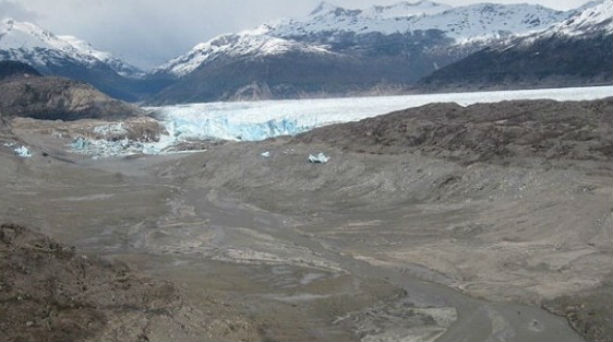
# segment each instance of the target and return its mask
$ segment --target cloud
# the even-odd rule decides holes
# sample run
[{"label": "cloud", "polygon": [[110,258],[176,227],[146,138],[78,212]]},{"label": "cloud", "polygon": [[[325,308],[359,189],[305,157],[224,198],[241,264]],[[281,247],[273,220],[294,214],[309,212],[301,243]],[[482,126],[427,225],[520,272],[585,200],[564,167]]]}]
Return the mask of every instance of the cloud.
[{"label": "cloud", "polygon": [[27,9],[20,3],[8,0],[4,0],[0,2],[0,18],[12,18],[16,20],[31,21],[36,21],[40,16],[35,12]]}]

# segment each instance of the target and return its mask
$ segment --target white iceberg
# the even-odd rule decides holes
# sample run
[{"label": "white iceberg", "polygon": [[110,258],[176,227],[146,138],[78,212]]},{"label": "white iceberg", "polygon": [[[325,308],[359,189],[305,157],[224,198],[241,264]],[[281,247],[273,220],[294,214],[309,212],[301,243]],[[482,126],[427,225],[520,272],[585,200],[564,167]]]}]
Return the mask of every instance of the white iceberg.
[{"label": "white iceberg", "polygon": [[269,158],[271,155],[269,151],[267,151],[262,153],[261,152],[261,156],[265,158]]},{"label": "white iceberg", "polygon": [[22,145],[22,146],[19,147],[14,149],[15,154],[20,157],[23,158],[28,158],[32,157],[32,155],[30,151],[27,147]]},{"label": "white iceberg", "polygon": [[[75,153],[94,156],[98,158],[103,158],[117,156],[126,156],[138,154],[151,155],[156,155],[162,153],[172,153],[168,149],[179,142],[167,135],[162,135],[159,141],[155,142],[142,142],[131,140],[126,138],[118,140],[96,139],[85,138],[81,136],[74,139],[69,146],[74,154]],[[194,151],[185,151],[188,152],[196,152]]]},{"label": "white iceberg", "polygon": [[325,155],[325,154],[320,152],[316,155],[310,154],[308,158],[308,160],[310,163],[319,164],[323,164],[327,163],[330,159],[331,158]]}]

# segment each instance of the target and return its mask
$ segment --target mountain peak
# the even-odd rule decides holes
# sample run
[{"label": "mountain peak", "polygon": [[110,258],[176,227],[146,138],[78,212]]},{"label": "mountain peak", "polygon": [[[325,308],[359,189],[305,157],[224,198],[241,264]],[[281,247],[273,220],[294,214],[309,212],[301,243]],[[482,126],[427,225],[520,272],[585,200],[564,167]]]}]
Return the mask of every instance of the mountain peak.
[{"label": "mountain peak", "polygon": [[0,49],[4,50],[9,49],[29,49],[38,48],[55,49],[73,53],[76,52],[72,46],[58,37],[33,23],[20,21],[9,18],[3,20],[0,25]]},{"label": "mountain peak", "polygon": [[432,15],[453,8],[452,6],[428,0],[421,0],[416,2],[404,1],[385,6],[381,6],[377,5],[370,8],[367,12],[368,14],[382,18],[389,18],[406,17],[418,15]]},{"label": "mountain peak", "polygon": [[63,59],[75,62],[89,68],[99,63],[107,64],[113,70],[123,76],[139,76],[142,72],[136,68],[114,57],[110,53],[97,50],[88,43],[73,36],[58,36],[44,29],[33,23],[6,18],[0,21],[0,51],[4,52],[0,59],[8,59],[20,61],[30,64],[44,72],[49,66]]},{"label": "mountain peak", "polygon": [[337,9],[340,8],[340,7],[329,2],[325,1],[321,1],[318,5],[309,15],[311,16],[323,14],[328,13]]},{"label": "mountain peak", "polygon": [[592,1],[579,8],[577,13],[561,24],[552,27],[552,30],[561,33],[569,35],[578,35],[593,32],[613,32],[613,6],[611,6],[610,0],[595,0],[597,1]]}]

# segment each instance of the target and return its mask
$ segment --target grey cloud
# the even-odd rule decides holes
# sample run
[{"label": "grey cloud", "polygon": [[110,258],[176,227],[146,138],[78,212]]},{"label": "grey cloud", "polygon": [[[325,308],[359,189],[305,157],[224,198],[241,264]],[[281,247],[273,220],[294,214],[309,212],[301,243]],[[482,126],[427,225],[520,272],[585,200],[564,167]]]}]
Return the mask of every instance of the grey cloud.
[{"label": "grey cloud", "polygon": [[0,18],[7,18],[9,17],[17,20],[34,21],[38,20],[39,16],[36,12],[29,10],[19,3],[12,1],[5,0],[0,2]]}]

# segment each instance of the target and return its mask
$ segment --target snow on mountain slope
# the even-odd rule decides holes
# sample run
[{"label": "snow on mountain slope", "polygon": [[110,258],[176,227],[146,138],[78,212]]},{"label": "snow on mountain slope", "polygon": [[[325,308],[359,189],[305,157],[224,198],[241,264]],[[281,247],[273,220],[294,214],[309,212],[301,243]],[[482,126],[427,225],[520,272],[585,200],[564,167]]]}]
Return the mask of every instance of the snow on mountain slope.
[{"label": "snow on mountain slope", "polygon": [[79,64],[85,67],[92,67],[99,63],[106,64],[112,69],[123,75],[135,75],[139,73],[138,69],[125,63],[114,57],[109,53],[96,50],[88,43],[71,36],[58,36],[32,23],[16,21],[12,19],[5,19],[0,22],[0,58],[20,61],[44,69],[50,65],[61,65],[67,62]]},{"label": "snow on mountain slope", "polygon": [[515,4],[509,5],[485,3],[459,7],[452,7],[428,1],[422,1],[414,4],[404,2],[390,6],[377,6],[363,10],[350,10],[328,4],[322,4],[306,18],[282,20],[272,24],[264,25],[270,35],[289,38],[312,35],[349,32],[360,34],[376,32],[384,34],[402,33],[415,31],[440,30],[459,43],[480,39],[496,38],[507,35],[542,30],[553,24],[567,19],[570,13],[553,10],[539,5],[525,4]]},{"label": "snow on mountain slope", "polygon": [[594,1],[582,7],[582,11],[563,22],[554,26],[547,31],[551,32],[556,32],[571,36],[574,36],[598,31],[602,32],[613,33],[613,0],[601,0],[599,1]]},{"label": "snow on mountain slope", "polygon": [[569,16],[568,12],[555,11],[539,5],[521,4],[502,5],[498,4],[475,4],[446,11],[435,15],[418,18],[414,18],[410,24],[410,30],[422,29],[421,30],[436,29],[446,32],[447,36],[454,38],[459,43],[464,43],[470,41],[501,37],[539,31],[565,19]]},{"label": "snow on mountain slope", "polygon": [[548,39],[554,36],[563,36],[571,38],[592,34],[613,34],[613,0],[595,0],[587,3],[574,11],[566,20],[556,23],[541,31],[513,36],[495,49],[500,51],[517,46],[527,47],[542,39]]},{"label": "snow on mountain slope", "polygon": [[274,55],[292,52],[297,52],[321,54],[331,54],[324,46],[309,45],[295,41],[271,36],[264,34],[259,30],[247,31],[236,34],[228,34],[219,36],[207,42],[199,44],[186,54],[170,61],[154,70],[153,73],[157,71],[164,72],[180,77],[185,75],[191,72],[201,65],[219,58],[226,57],[233,57],[235,58],[249,56],[253,57]]},{"label": "snow on mountain slope", "polygon": [[62,56],[80,61],[86,64],[94,63],[98,60],[93,56],[87,55],[82,53],[68,42],[41,28],[31,23],[25,22],[20,22],[10,19],[5,19],[0,22],[0,50],[5,51],[12,59],[37,64],[45,64],[48,62],[53,62],[53,58],[61,58]]},{"label": "snow on mountain slope", "polygon": [[431,15],[452,9],[452,6],[447,5],[425,0],[424,0],[413,3],[409,1],[405,1],[386,6],[374,6],[363,11],[364,16],[381,19],[386,19],[403,17],[427,15]]},{"label": "snow on mountain slope", "polygon": [[[347,9],[324,2],[306,17],[295,19],[282,19],[264,24],[251,31],[219,36],[207,42],[199,44],[186,54],[176,58],[155,69],[152,73],[167,74],[177,77],[182,77],[190,73],[200,66],[222,56],[231,57],[262,56],[281,54],[291,51],[299,51],[313,53],[331,53],[339,52],[329,45],[343,39],[349,34],[356,38],[373,33],[388,36],[397,33],[402,34],[438,30],[458,45],[468,43],[481,42],[539,31],[565,20],[570,16],[571,12],[556,11],[539,5],[523,4],[506,5],[486,3],[459,7],[455,7],[426,0],[413,3],[406,1],[387,6],[373,6],[366,9]],[[390,43],[384,42],[373,44],[373,39],[364,39],[371,46],[360,46],[362,50],[375,49]],[[420,45],[436,44],[436,42],[426,43],[421,37]],[[406,50],[405,54],[413,54]]]},{"label": "snow on mountain slope", "polygon": [[95,49],[90,43],[73,36],[67,35],[62,35],[57,37],[68,43],[83,54],[94,57],[98,60],[110,66],[115,71],[122,76],[127,77],[139,77],[144,75],[144,72],[136,67],[125,62],[113,56],[111,53]]}]

